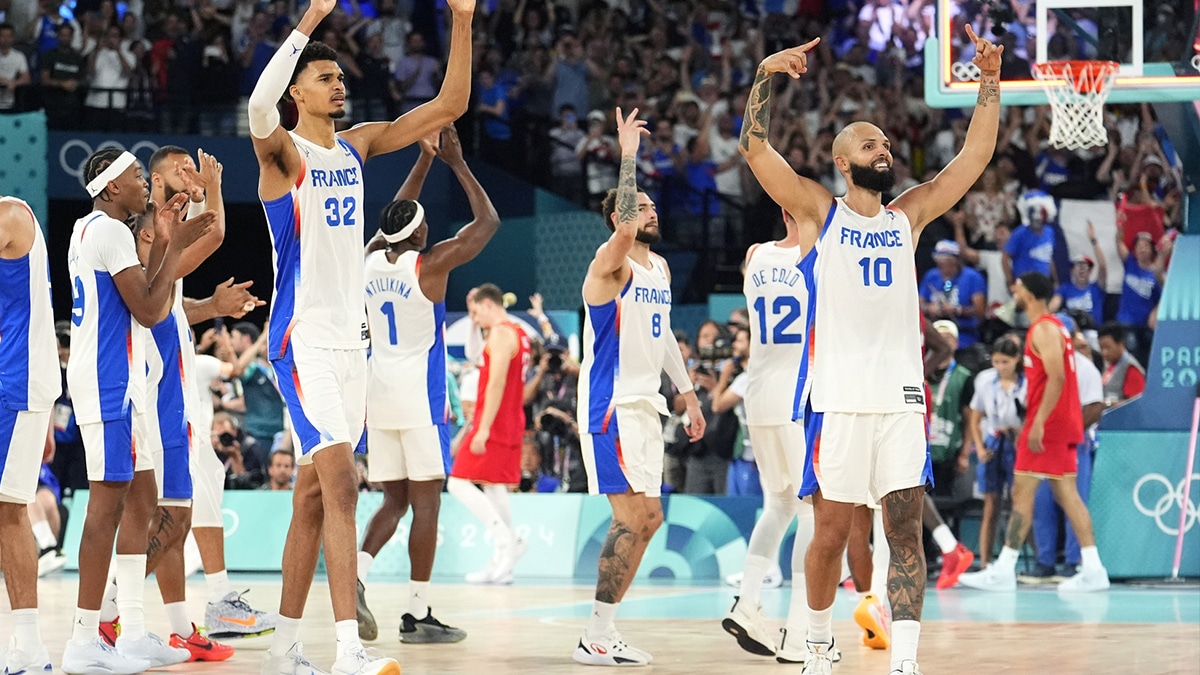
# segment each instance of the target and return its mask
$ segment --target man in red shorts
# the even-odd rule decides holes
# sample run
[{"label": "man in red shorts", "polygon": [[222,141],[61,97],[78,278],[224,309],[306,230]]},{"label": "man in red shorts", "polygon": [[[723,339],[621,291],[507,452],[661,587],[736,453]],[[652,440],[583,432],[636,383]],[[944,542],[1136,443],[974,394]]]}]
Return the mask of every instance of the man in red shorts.
[{"label": "man in red shorts", "polygon": [[1049,479],[1055,501],[1061,506],[1080,543],[1082,563],[1079,572],[1059,585],[1059,591],[1081,592],[1106,590],[1109,586],[1108,575],[1098,556],[1090,515],[1076,488],[1077,458],[1075,446],[1083,441],[1082,409],[1075,372],[1073,343],[1070,335],[1059,320],[1047,311],[1054,289],[1052,281],[1042,273],[1030,272],[1022,275],[1012,287],[1017,306],[1025,311],[1031,322],[1026,341],[1024,361],[1027,384],[1027,416],[1018,440],[1012,491],[1012,514],[1004,547],[998,559],[984,571],[959,577],[962,585],[984,590],[1009,591],[1016,589],[1015,567],[1019,552],[1030,528],[1036,490],[1043,479]]},{"label": "man in red shorts", "polygon": [[514,537],[508,495],[509,487],[520,483],[520,462],[525,424],[523,401],[525,378],[530,360],[530,342],[523,329],[509,319],[500,289],[492,284],[484,284],[477,289],[467,305],[472,322],[488,332],[480,374],[477,400],[471,425],[459,446],[448,484],[448,491],[483,523],[493,538],[494,553],[485,569],[466,575],[468,583],[495,584],[511,584],[513,566],[529,544]]}]

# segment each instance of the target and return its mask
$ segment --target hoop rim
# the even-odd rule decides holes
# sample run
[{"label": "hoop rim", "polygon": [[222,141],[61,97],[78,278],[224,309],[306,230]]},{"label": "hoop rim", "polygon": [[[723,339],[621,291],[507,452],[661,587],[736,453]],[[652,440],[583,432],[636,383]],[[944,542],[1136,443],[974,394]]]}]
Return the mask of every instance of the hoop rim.
[{"label": "hoop rim", "polygon": [[1079,94],[1090,93],[1106,89],[1120,69],[1120,63],[1106,60],[1059,60],[1032,64],[1032,73],[1047,89],[1051,80],[1066,80]]}]

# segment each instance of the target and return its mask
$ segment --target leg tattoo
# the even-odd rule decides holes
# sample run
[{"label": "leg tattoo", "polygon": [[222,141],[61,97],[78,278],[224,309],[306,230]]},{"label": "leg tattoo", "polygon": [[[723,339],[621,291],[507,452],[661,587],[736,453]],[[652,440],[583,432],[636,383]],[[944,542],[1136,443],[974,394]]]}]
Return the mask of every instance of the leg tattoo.
[{"label": "leg tattoo", "polygon": [[630,566],[631,549],[636,549],[640,535],[634,532],[623,522],[614,519],[611,525],[600,555],[599,566],[599,576],[595,599],[602,602],[611,603],[617,602],[620,589],[624,587],[626,577],[634,571]]},{"label": "leg tattoo", "polygon": [[922,539],[922,513],[924,506],[924,491],[921,487],[897,491],[886,495],[883,501],[885,528],[891,551],[890,565],[888,577],[888,594],[893,613],[893,620],[920,620],[923,609],[926,577],[926,563]]},{"label": "leg tattoo", "polygon": [[1005,545],[1009,548],[1016,550],[1020,550],[1024,542],[1027,532],[1024,515],[1020,511],[1013,510],[1010,516],[1010,522],[1007,533]]}]

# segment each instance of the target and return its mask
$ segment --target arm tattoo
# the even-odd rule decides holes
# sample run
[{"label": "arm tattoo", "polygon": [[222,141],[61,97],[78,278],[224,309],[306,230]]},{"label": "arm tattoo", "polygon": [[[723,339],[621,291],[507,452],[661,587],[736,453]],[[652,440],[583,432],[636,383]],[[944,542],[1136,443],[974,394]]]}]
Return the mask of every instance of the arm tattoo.
[{"label": "arm tattoo", "polygon": [[628,585],[629,577],[637,570],[630,567],[630,559],[638,544],[638,537],[625,523],[614,519],[602,548],[599,561],[599,574],[595,597],[599,602],[614,603],[620,599],[622,592]]},{"label": "arm tattoo", "polygon": [[888,576],[888,596],[893,612],[893,620],[920,620],[923,610],[926,576],[926,563],[922,538],[922,515],[925,499],[924,488],[916,487],[890,493],[883,498],[884,526],[890,548],[890,566]]},{"label": "arm tattoo", "polygon": [[750,91],[741,134],[741,146],[743,150],[748,150],[751,137],[766,143],[770,117],[770,104],[772,76],[760,65]]},{"label": "arm tattoo", "polygon": [[999,88],[999,74],[986,74],[981,76],[979,95],[977,101],[977,106],[985,106],[999,102],[1000,95]]},{"label": "arm tattoo", "polygon": [[620,166],[616,204],[617,220],[618,224],[636,221],[637,215],[636,159],[632,157],[622,157]]}]

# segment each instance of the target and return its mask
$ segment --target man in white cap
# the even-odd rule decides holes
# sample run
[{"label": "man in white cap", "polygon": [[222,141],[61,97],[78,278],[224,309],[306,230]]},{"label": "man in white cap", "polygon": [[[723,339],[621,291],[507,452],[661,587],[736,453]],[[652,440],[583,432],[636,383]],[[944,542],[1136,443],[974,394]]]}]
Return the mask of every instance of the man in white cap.
[{"label": "man in white cap", "polygon": [[986,313],[987,284],[982,275],[974,268],[963,266],[959,258],[960,248],[954,240],[942,240],[936,244],[933,255],[937,266],[926,273],[919,288],[923,313],[933,321],[946,320],[957,326],[956,337],[959,348],[969,348],[979,340],[978,330],[980,321]]}]

